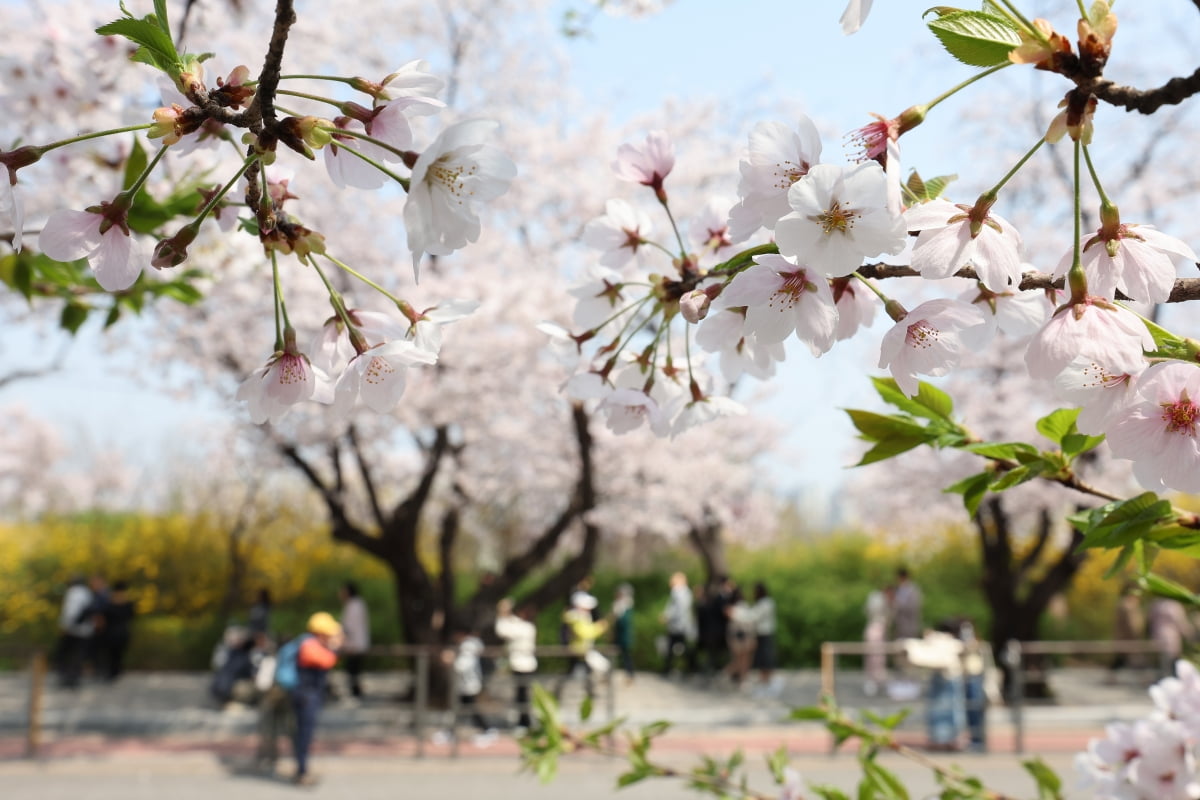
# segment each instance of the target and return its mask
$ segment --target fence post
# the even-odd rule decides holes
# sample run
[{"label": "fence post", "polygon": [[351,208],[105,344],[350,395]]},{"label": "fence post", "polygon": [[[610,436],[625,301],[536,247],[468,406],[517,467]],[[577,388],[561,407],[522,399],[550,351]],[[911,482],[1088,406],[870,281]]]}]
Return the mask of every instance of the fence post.
[{"label": "fence post", "polygon": [[424,755],[424,733],[428,700],[430,672],[429,667],[429,654],[427,650],[421,649],[416,652],[415,662],[414,691],[415,704],[414,715],[414,724],[416,740],[416,756],[421,759]]},{"label": "fence post", "polygon": [[1014,732],[1014,749],[1017,754],[1024,754],[1024,722],[1023,715],[1024,681],[1023,659],[1020,643],[1016,640],[1010,640],[1006,643],[1003,656],[1004,662],[1009,668],[1009,698],[1010,710]]},{"label": "fence post", "polygon": [[835,672],[836,654],[833,642],[823,642],[821,646],[821,686],[822,694],[833,698],[835,694]]},{"label": "fence post", "polygon": [[449,671],[449,679],[447,683],[447,704],[450,715],[450,741],[451,745],[450,754],[451,758],[457,758],[459,754],[459,747],[460,743],[459,734],[460,699],[458,689],[458,679],[456,671],[452,667]]},{"label": "fence post", "polygon": [[41,737],[41,714],[44,686],[47,667],[47,659],[45,653],[40,649],[34,651],[30,659],[30,693],[28,707],[28,722],[25,753],[27,758],[36,758],[39,750]]},{"label": "fence post", "polygon": [[[614,657],[610,663],[610,667],[605,674],[606,686],[606,722],[611,723],[615,718],[615,689],[616,683],[614,677],[618,667],[617,664],[618,659]],[[607,737],[608,743],[611,747],[614,743],[614,734],[610,731]]]}]

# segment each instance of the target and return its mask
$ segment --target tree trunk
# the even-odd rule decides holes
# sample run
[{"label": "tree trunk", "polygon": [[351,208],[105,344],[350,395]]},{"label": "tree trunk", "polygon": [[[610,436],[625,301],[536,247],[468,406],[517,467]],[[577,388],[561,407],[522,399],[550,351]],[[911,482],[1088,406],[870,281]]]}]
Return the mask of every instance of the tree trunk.
[{"label": "tree trunk", "polygon": [[715,587],[724,577],[729,575],[729,570],[724,540],[722,534],[722,527],[718,519],[706,507],[702,521],[689,525],[688,539],[703,562],[705,573],[704,586]]}]

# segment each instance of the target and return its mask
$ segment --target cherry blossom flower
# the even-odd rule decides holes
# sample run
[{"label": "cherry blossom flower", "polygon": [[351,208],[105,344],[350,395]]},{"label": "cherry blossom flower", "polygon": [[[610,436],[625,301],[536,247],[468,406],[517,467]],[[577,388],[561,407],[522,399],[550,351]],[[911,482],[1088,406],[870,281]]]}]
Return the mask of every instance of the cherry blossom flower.
[{"label": "cherry blossom flower", "polygon": [[905,246],[907,235],[903,219],[888,212],[887,178],[881,167],[872,161],[846,169],[833,165],[816,165],[789,189],[788,200],[794,212],[779,220],[775,227],[777,244],[782,255],[794,257],[831,277],[847,276],[860,265],[865,257],[899,253]]},{"label": "cherry blossom flower", "polygon": [[628,303],[623,293],[625,282],[621,275],[614,270],[607,267],[593,264],[588,266],[584,280],[568,290],[569,294],[578,299],[573,314],[573,323],[578,330],[590,330],[599,326],[609,320]]},{"label": "cherry blossom flower", "polygon": [[1187,733],[1182,725],[1172,720],[1150,719],[1134,723],[1134,742],[1138,756],[1132,760],[1129,767],[1128,778],[1140,798],[1148,800],[1195,800],[1200,797],[1200,785],[1196,781],[1196,762]]},{"label": "cherry blossom flower", "polygon": [[[1044,325],[1053,309],[1044,292],[1037,290],[1022,291],[1011,288],[1005,291],[995,292],[981,286],[959,295],[959,300],[975,305],[983,311],[989,326],[988,340],[998,330],[1008,335],[1021,338],[1031,335]],[[1032,265],[1022,264],[1023,268],[1034,269]]]},{"label": "cherry blossom flower", "polygon": [[730,212],[730,236],[733,241],[743,241],[761,227],[773,230],[778,220],[792,211],[788,201],[788,190],[820,160],[821,140],[815,125],[808,117],[802,115],[796,131],[779,122],[759,122],[750,133],[748,158],[740,162],[741,177],[738,190],[741,200]]},{"label": "cherry blossom flower", "polygon": [[691,219],[688,226],[688,238],[689,242],[701,258],[711,255],[719,257],[732,252],[734,241],[731,237],[729,225],[729,209],[733,204],[730,199],[722,196],[709,199],[699,214]]},{"label": "cherry blossom flower", "polygon": [[920,388],[916,374],[935,376],[944,375],[957,366],[963,356],[977,341],[986,328],[986,321],[982,312],[974,307],[954,300],[936,299],[924,303],[911,310],[882,337],[879,366],[889,368],[899,387],[910,396],[915,396]]},{"label": "cherry blossom flower", "polygon": [[744,375],[764,380],[774,376],[776,364],[785,360],[786,352],[783,342],[765,342],[745,329],[746,309],[739,308],[718,311],[709,314],[697,329],[695,340],[697,345],[706,351],[719,354],[719,367],[722,377],[731,384]]},{"label": "cherry blossom flower", "polygon": [[840,341],[850,338],[861,328],[869,327],[872,323],[878,306],[875,296],[868,288],[852,277],[833,279],[831,288],[838,314],[838,321],[834,339]]},{"label": "cherry blossom flower", "polygon": [[871,11],[873,0],[850,0],[839,21],[844,35],[850,35],[858,31]]},{"label": "cherry blossom flower", "polygon": [[361,399],[362,403],[377,413],[386,413],[394,408],[405,391],[407,367],[432,364],[437,360],[436,355],[409,341],[393,340],[369,348],[352,359],[340,376],[334,389],[333,412],[343,416]]},{"label": "cherry blossom flower", "polygon": [[[442,102],[431,98],[415,97],[402,97],[377,106],[373,111],[370,118],[365,124],[365,130],[367,134],[397,150],[407,150],[412,146],[413,136],[409,117],[430,115],[445,107]],[[394,162],[402,162],[402,156],[384,148],[376,148],[379,152],[379,157],[387,161]],[[360,140],[359,146],[372,144]]]},{"label": "cherry blossom flower", "polygon": [[[334,133],[332,142],[322,149],[327,173],[334,184],[340,188],[349,187],[366,190],[375,190],[385,185],[389,179],[386,174],[347,150],[353,150],[378,162],[385,160],[390,153],[376,144],[357,138]],[[362,123],[347,117],[339,117],[333,121],[336,127],[366,134],[366,128]]]},{"label": "cherry blossom flower", "polygon": [[143,268],[149,261],[140,242],[130,235],[126,221],[126,212],[113,204],[106,202],[85,211],[61,210],[51,215],[45,224],[39,237],[39,248],[52,259],[66,263],[86,257],[99,285],[108,291],[119,291],[129,288],[137,279]]},{"label": "cherry blossom flower", "polygon": [[1137,381],[1134,398],[1108,429],[1108,441],[1114,455],[1134,461],[1134,474],[1143,485],[1152,490],[1167,488],[1189,493],[1200,493],[1200,366],[1179,362],[1168,362],[1150,366]]},{"label": "cherry blossom flower", "polygon": [[618,269],[630,260],[646,240],[652,229],[651,221],[645,212],[620,199],[613,198],[606,202],[604,215],[588,222],[584,227],[583,240],[587,245],[601,251],[600,264]]},{"label": "cherry blossom flower", "polygon": [[[1134,300],[1152,303],[1167,303],[1177,275],[1174,258],[1181,257],[1192,263],[1198,261],[1195,252],[1183,241],[1167,235],[1148,225],[1120,224],[1110,237],[1102,227],[1098,234],[1085,244],[1081,257],[1081,262],[1088,280],[1089,293],[1112,299],[1117,290]],[[1061,259],[1055,271],[1055,277],[1064,276],[1070,268],[1073,258],[1073,251],[1068,251]]]},{"label": "cherry blossom flower", "polygon": [[312,399],[321,402],[329,402],[328,379],[322,370],[314,367],[307,356],[295,349],[294,341],[284,346],[286,350],[275,353],[268,362],[243,381],[236,394],[236,399],[246,403],[252,421],[256,424],[267,422],[276,423],[293,405]]},{"label": "cherry blossom flower", "polygon": [[797,338],[809,345],[815,357],[828,351],[834,342],[838,316],[830,287],[823,275],[810,268],[799,266],[779,255],[770,254],[754,257],[755,264],[737,275],[726,288],[719,299],[724,307],[746,306],[745,329],[764,342],[781,342],[794,332]]},{"label": "cherry blossom flower", "polygon": [[704,395],[685,404],[679,411],[672,422],[670,434],[674,438],[690,429],[710,422],[721,417],[740,416],[746,414],[746,408],[729,397],[720,395]]},{"label": "cherry blossom flower", "polygon": [[646,424],[656,435],[665,436],[670,430],[670,421],[654,399],[644,391],[625,388],[617,388],[607,394],[596,409],[604,416],[606,425],[613,433],[620,434],[628,433]]},{"label": "cherry blossom flower", "polygon": [[400,98],[415,98],[427,101],[433,101],[440,106],[445,105],[435,99],[445,87],[445,80],[429,72],[429,62],[420,59],[408,62],[384,78],[375,94],[376,104]]},{"label": "cherry blossom flower", "polygon": [[469,120],[448,126],[420,156],[413,167],[409,192],[404,208],[404,216],[409,248],[413,253],[414,276],[419,276],[420,261],[424,253],[447,255],[478,239],[481,228],[475,203],[492,201],[505,193],[516,174],[515,164],[497,148],[486,143],[499,126],[496,122],[485,120]]},{"label": "cherry blossom flower", "polygon": [[417,321],[413,323],[408,333],[409,338],[420,348],[435,355],[439,354],[443,340],[442,327],[470,316],[478,309],[480,304],[477,300],[461,299],[448,299],[419,313]]},{"label": "cherry blossom flower", "polygon": [[24,205],[22,197],[16,188],[15,181],[10,181],[4,173],[0,172],[0,218],[7,218],[13,234],[12,244],[15,251],[20,252],[22,248],[22,241],[24,221]]},{"label": "cherry blossom flower", "polygon": [[[1124,410],[1133,396],[1136,375],[1107,367],[1092,357],[1075,357],[1053,380],[1055,395],[1081,408],[1076,424],[1080,432],[1091,435],[1103,434],[1116,416]],[[1147,366],[1143,360],[1141,366]]]},{"label": "cherry blossom flower", "polygon": [[663,199],[663,183],[673,168],[675,159],[673,143],[666,131],[656,130],[648,134],[644,144],[640,147],[626,143],[619,146],[616,160],[612,164],[613,170],[620,179],[644,185],[654,189]]},{"label": "cherry blossom flower", "polygon": [[1026,353],[1026,364],[1030,375],[1036,379],[1051,380],[1077,357],[1084,356],[1104,365],[1112,374],[1138,374],[1144,365],[1143,351],[1154,350],[1154,341],[1145,325],[1135,314],[1102,298],[1088,296],[1082,303],[1062,306],[1031,340]]},{"label": "cherry blossom flower", "polygon": [[989,212],[976,222],[973,206],[953,204],[944,200],[936,199],[909,208],[904,217],[907,229],[920,232],[913,249],[911,265],[927,279],[937,280],[949,277],[963,267],[972,266],[983,285],[993,292],[1003,292],[1011,285],[1019,284],[1021,275],[1021,238],[1011,223]]}]

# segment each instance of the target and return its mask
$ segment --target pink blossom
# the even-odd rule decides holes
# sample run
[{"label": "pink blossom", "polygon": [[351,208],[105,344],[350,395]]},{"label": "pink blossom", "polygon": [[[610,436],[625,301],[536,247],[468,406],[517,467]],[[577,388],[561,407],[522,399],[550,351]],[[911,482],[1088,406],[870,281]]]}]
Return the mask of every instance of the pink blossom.
[{"label": "pink blossom", "polygon": [[1082,303],[1062,306],[1031,340],[1026,353],[1026,366],[1034,379],[1051,380],[1077,357],[1084,356],[1101,364],[1113,374],[1137,374],[1144,366],[1143,351],[1154,350],[1154,341],[1144,323],[1134,314],[1101,298],[1089,296]]},{"label": "pink blossom", "polygon": [[61,210],[51,215],[45,224],[39,237],[39,247],[48,256],[56,261],[69,262],[86,257],[99,285],[108,291],[118,291],[130,288],[149,262],[140,243],[132,237],[126,225],[124,213],[107,202],[86,211]]},{"label": "pink blossom", "polygon": [[1076,424],[1079,431],[1091,435],[1099,435],[1105,433],[1115,417],[1125,409],[1134,394],[1136,375],[1110,368],[1089,357],[1074,358],[1054,379],[1055,395],[1081,408]]},{"label": "pink blossom", "polygon": [[938,299],[921,304],[909,312],[886,333],[882,339],[879,366],[889,368],[899,387],[910,396],[915,396],[920,388],[916,374],[935,376],[945,375],[957,365],[986,327],[984,316],[977,308],[954,300]]},{"label": "pink blossom", "polygon": [[719,354],[719,367],[723,378],[730,383],[737,381],[743,374],[765,380],[775,375],[775,365],[785,359],[786,354],[783,342],[765,342],[745,329],[746,312],[744,308],[711,312],[698,327],[695,340],[697,345],[706,351]]},{"label": "pink blossom", "polygon": [[445,86],[445,80],[429,72],[429,63],[424,60],[413,60],[403,65],[386,77],[381,83],[376,98],[376,104],[400,98],[411,98],[418,99],[428,104],[444,107],[443,103],[435,99]]},{"label": "pink blossom", "polygon": [[840,341],[850,338],[861,328],[869,327],[873,321],[878,304],[874,294],[865,286],[852,277],[834,279],[831,283],[832,292],[838,312],[838,322],[834,339]]},{"label": "pink blossom", "polygon": [[16,189],[15,180],[10,181],[4,173],[0,170],[0,218],[7,217],[13,233],[12,246],[16,252],[21,252],[24,221],[24,203],[21,195]]},{"label": "pink blossom", "polygon": [[993,292],[1001,292],[1021,282],[1021,238],[1011,223],[989,212],[977,223],[971,219],[972,206],[955,205],[945,200],[936,199],[912,207],[903,215],[909,231],[920,231],[913,249],[911,265],[926,278],[935,280],[949,277],[963,267],[972,266],[983,285]]},{"label": "pink blossom", "polygon": [[648,186],[662,193],[663,183],[673,168],[675,161],[674,148],[668,133],[659,129],[648,134],[644,144],[640,147],[626,143],[619,146],[617,157],[612,166],[615,172],[620,179]]},{"label": "pink blossom", "polygon": [[658,435],[665,435],[669,430],[669,421],[655,400],[643,391],[631,389],[619,388],[607,394],[598,406],[598,410],[604,415],[606,426],[616,434],[628,433],[646,424]]},{"label": "pink blossom", "polygon": [[755,264],[737,275],[720,296],[722,308],[746,306],[745,329],[764,342],[781,342],[794,332],[797,338],[808,344],[815,357],[828,351],[834,342],[838,316],[829,284],[823,275],[810,268],[799,266],[779,255],[769,254],[754,257]]},{"label": "pink blossom", "polygon": [[728,397],[717,395],[706,395],[686,403],[675,417],[671,427],[671,438],[675,437],[694,427],[706,424],[722,417],[739,416],[746,414],[746,407]]},{"label": "pink blossom", "polygon": [[733,204],[731,200],[725,197],[715,197],[709,199],[699,214],[690,220],[688,228],[689,243],[701,257],[712,255],[719,257],[732,252],[734,241],[731,236],[728,217],[730,208]]},{"label": "pink blossom", "polygon": [[[364,140],[334,133],[332,142],[322,149],[325,166],[331,180],[340,188],[350,187],[367,190],[373,190],[384,186],[389,179],[384,173],[347,150],[353,150],[377,161],[383,160],[388,152],[379,146]],[[366,133],[365,127],[359,122],[346,117],[338,117],[334,122],[337,127],[361,133]]]},{"label": "pink blossom", "polygon": [[1123,412],[1117,415],[1108,432],[1108,441],[1114,455],[1134,461],[1134,474],[1143,485],[1152,490],[1166,488],[1189,493],[1200,493],[1200,366],[1181,362],[1168,362],[1150,366],[1137,381],[1134,398]]},{"label": "pink blossom", "polygon": [[583,233],[584,243],[602,252],[599,263],[607,267],[619,268],[627,263],[637,252],[652,230],[651,222],[645,212],[620,199],[607,200],[605,207],[605,215],[589,221],[585,226]]},{"label": "pink blossom", "polygon": [[[1197,262],[1197,255],[1186,243],[1146,225],[1124,224],[1118,226],[1115,237],[1106,241],[1104,227],[1085,246],[1080,260],[1087,276],[1089,292],[1101,297],[1114,298],[1116,290],[1134,300],[1152,303],[1167,303],[1177,275],[1175,259],[1182,258],[1191,263]],[[1055,277],[1065,276],[1073,260],[1073,251],[1068,251],[1055,268]],[[1114,254],[1110,255],[1110,246]]]},{"label": "pink blossom", "polygon": [[780,253],[806,263],[829,277],[847,276],[860,266],[865,257],[898,253],[905,247],[907,235],[903,219],[888,210],[887,178],[882,168],[873,161],[846,169],[833,165],[816,165],[789,189],[788,201],[794,212],[777,221],[775,232]]},{"label": "pink blossom", "polygon": [[406,373],[409,366],[434,364],[437,356],[409,341],[393,340],[370,348],[354,357],[349,363],[338,380],[334,390],[334,413],[345,415],[359,401],[378,414],[391,411],[399,401],[406,387]]},{"label": "pink blossom", "polygon": [[[983,311],[992,333],[998,330],[1008,335],[1019,338],[1030,336],[1045,324],[1053,308],[1043,291],[1037,290],[1021,291],[1013,288],[1000,292],[994,292],[980,286],[959,295],[958,299],[977,306]],[[1023,265],[1032,270],[1032,265]]]},{"label": "pink blossom", "polygon": [[236,400],[246,402],[251,419],[256,424],[267,422],[275,423],[295,404],[316,398],[318,383],[325,380],[324,374],[312,366],[307,356],[292,347],[274,354],[270,360],[243,381],[236,394]]},{"label": "pink blossom", "polygon": [[773,230],[778,220],[792,211],[788,201],[788,192],[821,158],[821,141],[815,125],[808,117],[801,116],[796,131],[779,122],[763,122],[756,125],[749,135],[748,157],[740,162],[741,177],[738,190],[741,200],[730,212],[729,230],[732,241],[743,241],[761,227]]}]

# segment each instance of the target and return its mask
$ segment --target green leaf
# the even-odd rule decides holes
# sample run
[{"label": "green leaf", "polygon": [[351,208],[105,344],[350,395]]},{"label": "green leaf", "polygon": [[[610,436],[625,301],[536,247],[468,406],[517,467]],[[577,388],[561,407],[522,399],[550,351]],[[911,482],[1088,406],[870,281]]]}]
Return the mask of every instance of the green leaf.
[{"label": "green leaf", "polygon": [[1042,435],[1059,445],[1067,434],[1076,433],[1075,422],[1080,412],[1079,408],[1069,409],[1058,409],[1037,421],[1036,428]]},{"label": "green leaf", "polygon": [[1104,580],[1111,580],[1118,575],[1122,573],[1132,558],[1136,547],[1136,542],[1123,546],[1113,563],[1103,575]]},{"label": "green leaf", "polygon": [[653,774],[652,771],[646,768],[636,768],[620,775],[617,780],[617,788],[624,788],[640,782]]},{"label": "green leaf", "polygon": [[155,16],[160,28],[164,31],[170,34],[170,28],[166,4],[166,0],[154,0],[154,4]]},{"label": "green leaf", "polygon": [[1139,579],[1139,585],[1146,591],[1156,596],[1178,601],[1191,606],[1200,606],[1200,596],[1175,582],[1152,573]]},{"label": "green leaf", "polygon": [[[96,33],[103,36],[121,36],[138,45],[138,49],[131,58],[135,61],[153,66],[168,74],[173,79],[177,77],[182,67],[181,60],[169,33],[161,27],[158,17],[150,14],[140,19],[130,15],[96,28]],[[130,13],[122,7],[126,14]]]},{"label": "green leaf", "polygon": [[148,165],[148,157],[139,140],[135,136],[133,147],[126,161],[122,186],[123,190],[129,190],[143,173]]},{"label": "green leaf", "polygon": [[1060,777],[1039,757],[1029,760],[1023,761],[1022,765],[1025,769],[1035,780],[1038,790],[1038,800],[1061,800],[1062,796],[1061,792],[1062,784]]},{"label": "green leaf", "polygon": [[928,439],[932,438],[924,426],[909,418],[895,415],[884,415],[864,410],[848,409],[846,413],[850,416],[853,424],[866,439],[873,441],[885,441],[892,438],[915,438]]},{"label": "green leaf", "polygon": [[[931,402],[936,405],[944,402],[935,395],[940,394],[944,399],[945,403],[950,404],[950,399],[948,395],[923,382],[919,384],[918,397],[910,398],[899,388],[894,379],[890,378],[873,377],[872,380],[881,398],[886,402],[912,415],[930,419],[942,419],[949,420],[949,414],[952,409],[947,409],[944,415],[936,412],[927,404]],[[921,400],[923,391],[927,401]]]},{"label": "green leaf", "polygon": [[579,714],[581,721],[585,721],[589,720],[592,714],[594,704],[592,696],[585,696],[581,704]]},{"label": "green leaf", "polygon": [[831,786],[819,785],[813,785],[808,788],[814,795],[822,800],[850,800],[850,796],[840,789]]},{"label": "green leaf", "polygon": [[1029,481],[1037,477],[1042,472],[1033,465],[1023,465],[1007,471],[991,484],[989,488],[995,492],[1000,492]]},{"label": "green leaf", "polygon": [[1080,551],[1090,548],[1113,548],[1122,547],[1146,536],[1158,523],[1173,519],[1174,512],[1169,502],[1159,499],[1154,492],[1147,492],[1130,499],[1116,502],[1067,517],[1084,535],[1084,540],[1079,546]]},{"label": "green leaf", "polygon": [[829,715],[826,709],[821,706],[809,706],[793,709],[790,713],[789,719],[794,720],[809,721],[826,720]]},{"label": "green leaf", "polygon": [[781,745],[776,750],[766,755],[766,763],[776,784],[782,785],[786,781],[785,771],[789,763],[789,753],[787,745]]},{"label": "green leaf", "polygon": [[909,793],[901,781],[894,773],[880,765],[872,759],[866,759],[861,762],[865,777],[869,779],[875,786],[877,790],[877,797],[887,800],[909,800]]},{"label": "green leaf", "polygon": [[1070,458],[1074,458],[1093,449],[1105,440],[1105,435],[1092,436],[1074,432],[1064,435],[1061,444],[1063,453]]},{"label": "green leaf", "polygon": [[72,334],[75,334],[86,320],[89,313],[89,307],[80,303],[72,302],[66,304],[62,311],[60,319],[60,326]]},{"label": "green leaf", "polygon": [[977,511],[980,504],[987,492],[994,475],[990,472],[983,472],[970,476],[944,489],[945,493],[957,493],[962,495],[964,504],[968,514],[973,517]]},{"label": "green leaf", "polygon": [[914,169],[902,188],[905,204],[909,206],[926,202],[936,199],[942,195],[949,183],[957,179],[957,174],[939,176],[928,180],[923,179]]},{"label": "green leaf", "polygon": [[864,466],[885,460],[929,442],[927,437],[899,437],[880,442],[867,451],[860,460],[853,466]]},{"label": "green leaf", "polygon": [[1019,453],[1038,455],[1037,449],[1031,445],[1020,442],[1014,443],[984,443],[968,445],[961,449],[992,459],[1017,461]]},{"label": "green leaf", "polygon": [[939,18],[928,23],[929,28],[953,57],[966,64],[979,67],[992,67],[1006,62],[1010,51],[1020,44],[1018,33],[1006,19],[979,11],[958,11],[953,13],[940,14]]},{"label": "green leaf", "polygon": [[186,305],[194,305],[204,298],[203,293],[193,285],[181,281],[177,281],[156,286],[156,291],[163,296],[168,297]]}]

